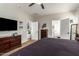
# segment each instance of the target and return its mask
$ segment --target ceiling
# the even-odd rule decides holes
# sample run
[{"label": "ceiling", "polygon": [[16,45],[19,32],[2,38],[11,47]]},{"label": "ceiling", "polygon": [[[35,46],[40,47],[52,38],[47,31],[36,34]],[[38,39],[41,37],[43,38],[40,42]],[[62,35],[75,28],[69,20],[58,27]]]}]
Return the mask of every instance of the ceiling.
[{"label": "ceiling", "polygon": [[30,7],[27,6],[31,3],[15,3],[17,4],[13,4],[23,11],[29,14],[34,15],[46,15],[50,14],[59,13],[71,11],[77,9],[79,6],[79,4],[77,3],[43,3],[45,8],[44,11],[39,4],[36,4]]}]

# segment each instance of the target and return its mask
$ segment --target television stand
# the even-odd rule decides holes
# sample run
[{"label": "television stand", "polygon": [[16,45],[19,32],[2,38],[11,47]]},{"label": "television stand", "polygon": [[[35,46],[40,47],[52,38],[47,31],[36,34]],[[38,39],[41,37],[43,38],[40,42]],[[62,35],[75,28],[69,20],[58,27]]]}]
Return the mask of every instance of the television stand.
[{"label": "television stand", "polygon": [[8,37],[0,38],[0,55],[4,54],[4,53],[12,50],[16,48],[21,46],[21,35],[17,35],[19,36],[12,36]]}]

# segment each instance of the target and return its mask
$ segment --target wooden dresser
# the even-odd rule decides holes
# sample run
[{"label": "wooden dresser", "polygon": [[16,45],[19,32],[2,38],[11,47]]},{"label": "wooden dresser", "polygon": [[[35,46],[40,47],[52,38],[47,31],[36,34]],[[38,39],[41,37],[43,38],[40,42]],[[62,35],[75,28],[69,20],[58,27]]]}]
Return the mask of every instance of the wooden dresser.
[{"label": "wooden dresser", "polygon": [[11,50],[21,46],[21,35],[17,35],[19,36],[12,36],[8,37],[0,38],[0,54],[2,54],[6,52],[11,51]]},{"label": "wooden dresser", "polygon": [[41,29],[41,39],[46,38],[47,38],[48,34],[48,30],[47,29],[43,29],[42,31]]}]

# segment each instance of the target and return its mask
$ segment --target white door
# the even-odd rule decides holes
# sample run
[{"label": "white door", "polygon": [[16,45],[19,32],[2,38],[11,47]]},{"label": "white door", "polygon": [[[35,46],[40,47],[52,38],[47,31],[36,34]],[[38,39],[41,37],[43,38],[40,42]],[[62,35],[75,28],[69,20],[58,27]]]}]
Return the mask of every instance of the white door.
[{"label": "white door", "polygon": [[38,22],[31,22],[31,39],[34,40],[38,40]]},{"label": "white door", "polygon": [[70,39],[70,28],[68,27],[70,27],[69,23],[69,19],[63,19],[65,20],[61,20],[60,27],[60,32],[61,38],[66,39]]},{"label": "white door", "polygon": [[52,20],[52,37],[55,38],[60,36],[60,20]]}]

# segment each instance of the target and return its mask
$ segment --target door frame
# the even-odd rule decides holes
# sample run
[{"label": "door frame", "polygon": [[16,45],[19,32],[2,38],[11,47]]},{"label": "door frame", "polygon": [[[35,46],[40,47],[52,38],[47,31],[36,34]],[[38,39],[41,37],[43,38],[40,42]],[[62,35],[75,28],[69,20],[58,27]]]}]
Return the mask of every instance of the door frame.
[{"label": "door frame", "polygon": [[[30,23],[32,24],[29,25],[33,26],[31,25],[34,23],[37,23],[37,26],[39,26],[38,21],[34,21]],[[37,32],[38,38],[37,36],[38,39],[37,40],[39,40],[39,27],[36,28],[38,28]],[[32,31],[35,29],[32,30],[32,27],[31,26],[31,30]],[[32,34],[33,35],[31,32],[31,37],[32,38]],[[35,39],[32,39],[32,40],[36,40]],[[35,27],[36,27],[36,26],[35,25]]]},{"label": "door frame", "polygon": [[72,26],[75,25],[76,25],[76,29],[75,38],[76,39],[77,32],[77,28],[78,24],[71,24],[70,35],[70,40],[72,40]]}]

